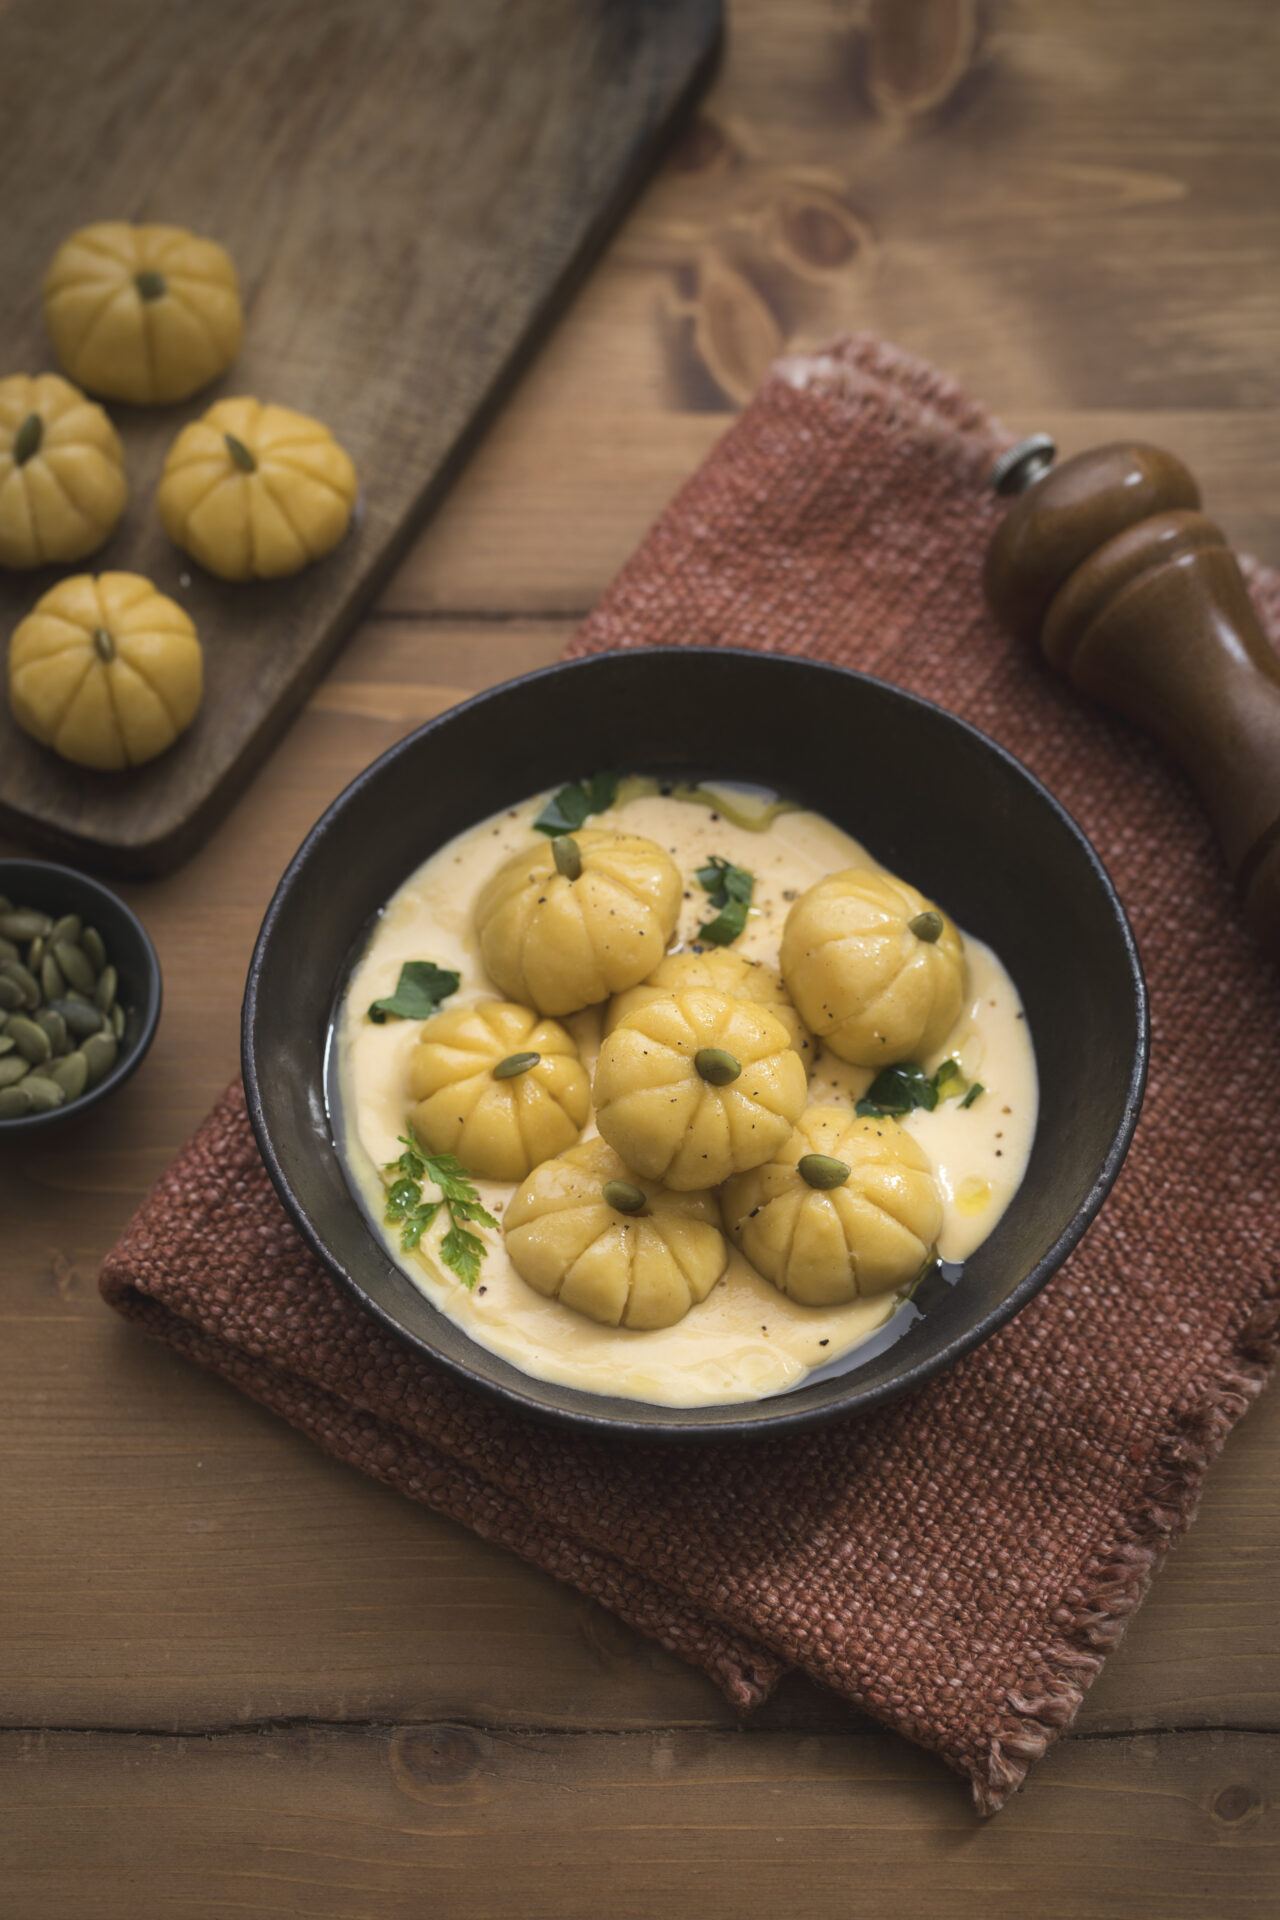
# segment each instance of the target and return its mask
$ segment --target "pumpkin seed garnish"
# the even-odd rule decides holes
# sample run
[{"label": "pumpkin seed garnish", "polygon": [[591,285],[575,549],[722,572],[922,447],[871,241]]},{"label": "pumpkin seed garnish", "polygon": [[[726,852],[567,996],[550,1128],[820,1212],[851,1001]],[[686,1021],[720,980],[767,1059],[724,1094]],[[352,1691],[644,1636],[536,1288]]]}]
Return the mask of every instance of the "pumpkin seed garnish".
[{"label": "pumpkin seed garnish", "polygon": [[570,835],[564,835],[554,839],[552,843],[553,860],[558,873],[571,882],[575,881],[580,877],[582,870],[582,862],[581,851],[577,841]]},{"label": "pumpkin seed garnish", "polygon": [[726,1086],[740,1076],[742,1068],[738,1060],[728,1052],[718,1048],[702,1048],[694,1055],[694,1065],[697,1072],[704,1081],[716,1086]]},{"label": "pumpkin seed garnish", "polygon": [[164,275],[154,270],[142,270],[135,275],[135,285],[141,300],[152,301],[160,298],[167,292],[167,285]]},{"label": "pumpkin seed garnish", "polygon": [[252,473],[257,470],[258,462],[254,455],[242,441],[230,433],[224,433],[224,440],[233,463],[243,472]]},{"label": "pumpkin seed garnish", "polygon": [[607,1205],[616,1210],[633,1216],[645,1213],[648,1209],[647,1198],[643,1191],[631,1183],[620,1180],[611,1180],[604,1183],[601,1190],[602,1197]]},{"label": "pumpkin seed garnish", "polygon": [[817,1190],[829,1190],[842,1185],[848,1180],[851,1170],[849,1165],[834,1157],[811,1152],[801,1157],[797,1164],[797,1170],[808,1185]]},{"label": "pumpkin seed garnish", "polygon": [[930,909],[915,916],[908,921],[908,928],[917,938],[926,943],[937,942],[944,929],[943,917],[935,910]]},{"label": "pumpkin seed garnish", "polygon": [[527,1051],[513,1054],[498,1062],[492,1069],[492,1077],[497,1080],[504,1080],[516,1077],[528,1071],[539,1063],[541,1056],[537,1051]]},{"label": "pumpkin seed garnish", "polygon": [[116,648],[114,640],[109,631],[103,627],[99,627],[94,630],[92,638],[93,646],[99,657],[105,663],[110,663],[116,656]]},{"label": "pumpkin seed garnish", "polygon": [[15,466],[23,466],[39,449],[42,441],[44,428],[42,417],[34,411],[21,422],[12,444],[12,455]]}]

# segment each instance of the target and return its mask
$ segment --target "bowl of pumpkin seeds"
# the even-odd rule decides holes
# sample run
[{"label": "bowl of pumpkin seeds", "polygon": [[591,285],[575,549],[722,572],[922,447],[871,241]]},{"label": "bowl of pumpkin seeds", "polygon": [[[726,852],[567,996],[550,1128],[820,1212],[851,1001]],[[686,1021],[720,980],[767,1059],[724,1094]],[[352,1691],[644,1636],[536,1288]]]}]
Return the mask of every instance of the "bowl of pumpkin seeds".
[{"label": "bowl of pumpkin seeds", "polygon": [[138,1067],[154,1036],[161,1006],[161,975],[154,948],[140,920],[113,892],[83,874],[48,861],[0,858],[0,1141],[66,1122],[113,1091]]}]

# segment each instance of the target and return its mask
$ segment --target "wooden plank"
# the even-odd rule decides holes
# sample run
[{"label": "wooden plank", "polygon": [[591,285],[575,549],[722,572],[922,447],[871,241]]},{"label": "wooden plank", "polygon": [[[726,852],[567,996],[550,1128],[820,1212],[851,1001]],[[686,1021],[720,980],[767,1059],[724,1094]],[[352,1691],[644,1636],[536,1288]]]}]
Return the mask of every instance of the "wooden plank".
[{"label": "wooden plank", "polygon": [[[211,389],[180,408],[118,409],[133,489],[131,510],[93,567],[143,572],[187,606],[205,643],[206,697],[195,727],[175,751],[130,775],[88,775],[34,745],[0,709],[0,817],[43,842],[119,872],[157,872],[190,852],[281,733],[434,502],[530,345],[652,165],[668,129],[706,76],[719,36],[719,0],[601,10],[577,0],[544,0],[535,13],[511,0],[423,8],[419,1],[280,0],[268,9],[240,0],[218,7],[123,0],[105,10],[78,0],[17,0],[0,25],[0,162],[11,210],[0,316],[11,362],[36,368],[49,358],[40,320],[39,283],[59,238],[103,216],[179,222],[226,243],[242,277],[247,322],[242,355],[215,392],[251,393],[323,418],[354,458],[363,488],[355,529],[323,563],[286,582],[226,583],[206,574],[166,541],[151,496],[175,429],[209,405]],[[0,577],[0,623],[7,631],[52,582],[49,573]]]},{"label": "wooden plank", "polygon": [[1042,1764],[1035,1788],[986,1824],[975,1820],[963,1785],[928,1757],[884,1736],[642,1734],[562,1736],[406,1724],[375,1730],[308,1729],[192,1741],[101,1735],[6,1736],[0,1743],[5,1805],[14,1814],[0,1852],[0,1894],[26,1920],[167,1920],[189,1911],[211,1920],[287,1914],[336,1920],[417,1920],[432,1911],[460,1920],[649,1920],[657,1912],[730,1920],[786,1914],[804,1920],[854,1912],[894,1920],[944,1913],[949,1920],[1031,1907],[1044,1920],[1165,1920],[1183,1912],[1227,1920],[1272,1920],[1280,1858],[1280,1744],[1274,1736],[1177,1734],[1064,1743]]}]

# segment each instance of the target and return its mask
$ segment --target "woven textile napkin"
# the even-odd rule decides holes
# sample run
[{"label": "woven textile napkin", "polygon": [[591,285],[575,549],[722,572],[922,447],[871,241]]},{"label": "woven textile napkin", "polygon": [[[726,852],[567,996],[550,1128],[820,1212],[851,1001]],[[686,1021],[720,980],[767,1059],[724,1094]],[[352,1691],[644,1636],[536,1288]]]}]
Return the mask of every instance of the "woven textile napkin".
[{"label": "woven textile napkin", "polygon": [[[958,1367],[867,1418],[764,1444],[682,1449],[592,1441],[513,1416],[425,1364],[368,1321],[311,1259],[285,1219],[258,1157],[236,1086],[155,1188],[102,1269],[104,1298],[151,1333],[224,1375],[343,1459],[565,1579],[709,1673],[743,1709],[761,1700],[787,1667],[798,1667],[967,1774],[980,1809],[994,1811],[1071,1719],[1171,1542],[1190,1520],[1207,1464],[1263,1382],[1277,1345],[1280,1091],[1273,1047],[1280,1020],[1275,983],[1243,930],[1207,827],[1184,781],[1150,742],[1085,704],[989,623],[978,591],[982,554],[998,513],[982,482],[1001,433],[983,410],[923,364],[861,337],[781,365],[646,540],[573,644],[573,652],[674,642],[768,647],[858,666],[936,700],[997,737],[1049,785],[1091,835],[1129,908],[1148,973],[1153,1011],[1153,1068],[1138,1137],[1112,1196],[1076,1255],[1024,1312]],[[1250,583],[1273,638],[1280,632],[1280,582],[1254,567]]]}]

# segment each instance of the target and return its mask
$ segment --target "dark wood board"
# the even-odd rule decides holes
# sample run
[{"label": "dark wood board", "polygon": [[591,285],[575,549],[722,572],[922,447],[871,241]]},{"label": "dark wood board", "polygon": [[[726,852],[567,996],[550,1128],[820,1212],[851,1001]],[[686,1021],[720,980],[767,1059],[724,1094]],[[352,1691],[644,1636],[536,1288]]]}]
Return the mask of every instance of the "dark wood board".
[{"label": "dark wood board", "polygon": [[[110,409],[124,439],[132,499],[112,541],[77,568],[0,575],[0,627],[6,635],[62,571],[141,571],[190,610],[205,647],[206,697],[192,732],[152,765],[121,776],[83,773],[35,745],[0,711],[0,826],[27,842],[115,874],[154,875],[181,861],[215,825],[295,713],[445,487],[523,358],[657,158],[666,137],[711,70],[721,30],[716,0],[181,0],[20,0],[0,9],[0,177],[6,182],[0,308],[4,373],[54,366],[40,311],[41,276],[60,238],[89,221],[112,217],[183,224],[228,246],[241,277],[247,327],[241,357],[223,379],[180,407]],[[355,527],[332,556],[286,581],[240,585],[214,580],[167,542],[153,508],[159,469],[176,431],[218,397],[245,392],[321,417],[353,456],[363,483]]]}]

